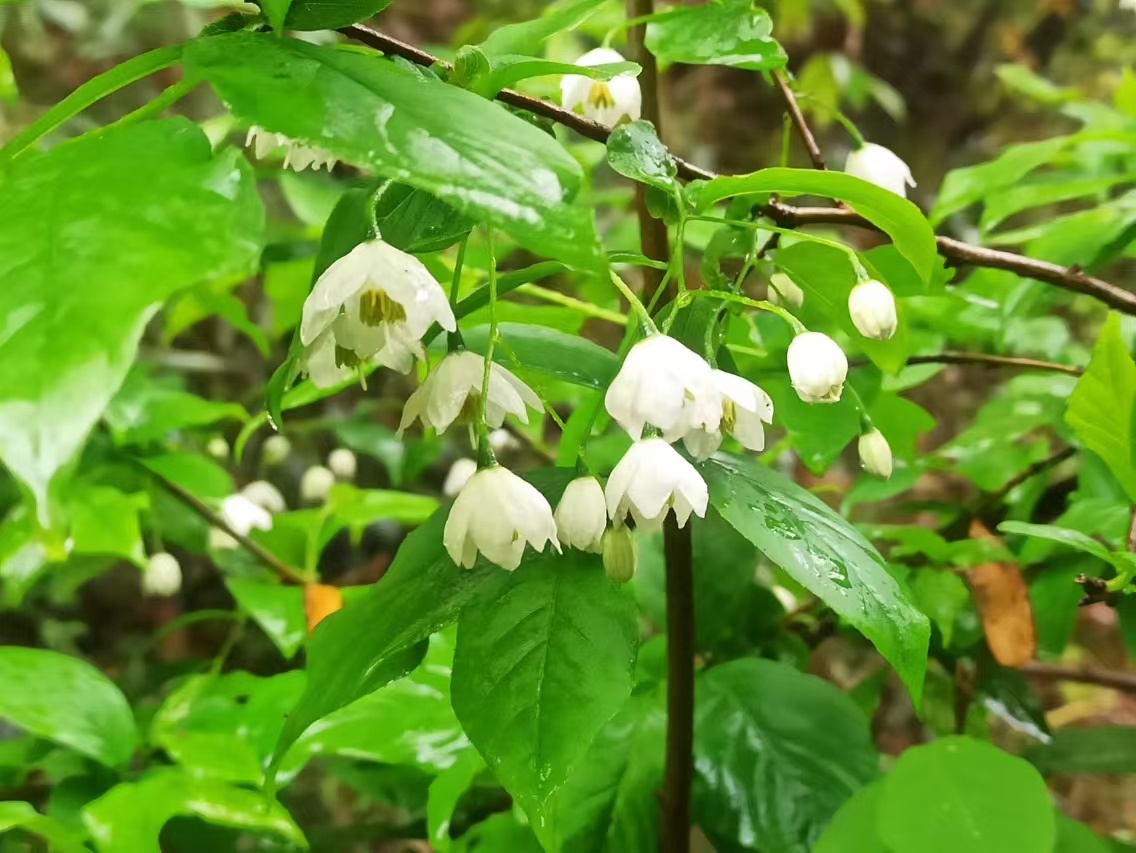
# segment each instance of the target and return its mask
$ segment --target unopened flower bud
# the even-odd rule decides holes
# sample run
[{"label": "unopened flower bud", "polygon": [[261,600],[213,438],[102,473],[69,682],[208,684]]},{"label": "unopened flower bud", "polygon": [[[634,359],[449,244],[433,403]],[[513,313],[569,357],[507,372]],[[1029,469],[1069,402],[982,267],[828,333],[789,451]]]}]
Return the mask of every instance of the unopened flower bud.
[{"label": "unopened flower bud", "polygon": [[867,337],[879,340],[889,340],[894,334],[898,323],[894,295],[884,284],[874,279],[858,283],[849,294],[848,305],[850,315],[856,328]]},{"label": "unopened flower bud", "polygon": [[637,552],[633,535],[627,526],[619,525],[606,530],[602,539],[602,557],[605,573],[614,583],[625,583],[631,580],[637,570]]},{"label": "unopened flower bud", "polygon": [[804,292],[789,276],[783,273],[775,273],[770,278],[770,286],[767,293],[767,301],[775,305],[784,305],[790,308],[799,308],[804,302]]},{"label": "unopened flower bud", "polygon": [[147,568],[142,577],[142,585],[143,591],[146,595],[158,597],[169,597],[175,595],[180,589],[182,581],[182,573],[180,565],[176,558],[165,552],[158,552],[149,557]]},{"label": "unopened flower bud", "polygon": [[891,449],[887,441],[879,430],[874,428],[868,432],[861,435],[858,442],[858,450],[862,466],[867,472],[886,479],[890,477],[893,469],[893,459]]},{"label": "unopened flower bud", "polygon": [[477,464],[473,459],[465,458],[460,458],[453,463],[443,484],[442,492],[445,497],[455,497],[462,489],[477,470]]},{"label": "unopened flower bud", "polygon": [[814,332],[805,332],[794,338],[789,347],[787,355],[788,369],[792,386],[802,400],[809,403],[831,403],[840,399],[848,368],[847,358],[838,345],[825,334]]},{"label": "unopened flower bud", "polygon": [[603,535],[607,525],[607,510],[603,489],[596,477],[587,476],[574,479],[566,488],[554,514],[560,542],[564,545],[586,551],[599,552]]},{"label": "unopened flower bud", "polygon": [[345,481],[353,481],[357,471],[357,459],[353,452],[345,448],[337,448],[328,455],[328,467],[337,479]]},{"label": "unopened flower bud", "polygon": [[326,500],[331,489],[335,483],[335,476],[327,467],[316,465],[307,469],[301,477],[300,488],[301,501],[308,504],[322,503]]},{"label": "unopened flower bud", "polygon": [[206,446],[207,453],[214,458],[221,460],[226,459],[229,455],[230,447],[227,441],[221,436],[214,436],[208,442]]},{"label": "unopened flower bud", "polygon": [[240,493],[252,503],[272,514],[283,512],[287,509],[286,501],[280,491],[272,484],[265,480],[258,480],[250,483],[243,488]]},{"label": "unopened flower bud", "polygon": [[282,464],[290,455],[292,448],[290,440],[283,435],[275,434],[265,440],[262,450],[262,458],[265,465],[274,466]]}]

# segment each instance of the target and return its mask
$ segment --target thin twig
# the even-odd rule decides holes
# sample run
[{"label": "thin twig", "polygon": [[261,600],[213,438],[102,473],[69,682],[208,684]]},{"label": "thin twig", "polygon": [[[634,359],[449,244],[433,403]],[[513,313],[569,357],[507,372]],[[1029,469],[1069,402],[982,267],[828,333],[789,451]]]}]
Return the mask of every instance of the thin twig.
[{"label": "thin twig", "polygon": [[1035,463],[1013,478],[996,492],[989,495],[981,502],[979,514],[987,508],[995,506],[1015,489],[1032,478],[1053,468],[1075,455],[1076,447],[1068,446],[1046,458]]},{"label": "thin twig", "polygon": [[[1088,295],[1121,312],[1136,315],[1136,294],[1080,271],[1015,253],[977,246],[940,235],[937,239],[938,252],[955,266],[964,264],[1001,269],[1065,289]],[[793,228],[816,224],[825,224],[876,229],[871,223],[847,208],[796,207],[772,200],[759,209],[781,227]],[[544,100],[525,95],[510,89],[504,89],[495,96],[503,102],[552,120],[575,131],[586,138],[606,143],[611,129]],[[414,63],[425,66],[448,65],[418,48],[362,25],[353,25],[339,30],[345,35],[389,55],[400,56]],[[685,180],[712,180],[717,174],[675,156],[678,176]]]},{"label": "thin twig", "polygon": [[808,153],[814,168],[821,170],[826,170],[826,163],[817,143],[801,111],[796,98],[784,75],[778,71],[773,71],[772,75],[775,83],[784,101],[790,117]]},{"label": "thin twig", "polygon": [[300,573],[287,565],[266,549],[246,536],[237,532],[216,512],[190,493],[146,466],[139,463],[151,476],[155,482],[212,526],[227,534],[286,583],[301,585],[308,583],[307,579]]},{"label": "thin twig", "polygon": [[[1064,373],[1073,376],[1081,376],[1085,370],[1080,367],[1021,357],[1002,356],[982,353],[974,353],[955,351],[945,351],[935,354],[912,356],[906,360],[906,365],[935,364],[968,365],[973,364],[994,367],[1003,367]],[[850,367],[855,368],[867,366],[872,363],[867,359],[855,359],[850,362]]]},{"label": "thin twig", "polygon": [[693,740],[695,649],[695,628],[693,562],[691,524],[679,529],[673,514],[667,516],[664,526],[667,646],[667,719],[664,778],[662,794],[661,849],[664,853],[690,853],[690,803],[693,774]]},{"label": "thin twig", "polygon": [[1085,667],[1072,666],[1033,661],[1022,666],[1021,671],[1027,675],[1040,678],[1093,684],[1121,691],[1136,693],[1136,674]]}]

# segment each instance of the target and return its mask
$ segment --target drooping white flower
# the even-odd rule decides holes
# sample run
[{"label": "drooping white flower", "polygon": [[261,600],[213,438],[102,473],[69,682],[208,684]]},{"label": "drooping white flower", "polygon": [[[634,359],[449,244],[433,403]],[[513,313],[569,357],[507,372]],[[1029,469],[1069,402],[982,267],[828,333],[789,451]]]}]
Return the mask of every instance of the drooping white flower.
[{"label": "drooping white flower", "polygon": [[267,466],[274,466],[282,464],[290,455],[292,448],[291,442],[286,436],[279,434],[273,434],[266,439],[262,448],[262,459]]},{"label": "drooping white flower", "polygon": [[847,157],[844,172],[874,184],[902,197],[906,197],[907,186],[915,187],[916,183],[907,164],[888,148],[872,143],[865,143],[860,148],[852,150]]},{"label": "drooping white flower", "polygon": [[702,429],[692,431],[684,437],[684,446],[696,459],[703,460],[713,455],[721,444],[723,433],[730,434],[746,449],[760,451],[764,449],[764,424],[772,424],[773,404],[768,394],[755,384],[734,374],[715,369],[712,374],[714,384],[721,396],[721,421],[718,430],[710,431]]},{"label": "drooping white flower", "polygon": [[321,465],[314,465],[305,470],[301,477],[300,484],[300,495],[302,502],[310,504],[321,503],[325,501],[336,481],[335,476],[328,468]]},{"label": "drooping white flower", "polygon": [[455,497],[477,471],[477,464],[474,459],[464,458],[458,458],[452,465],[447,474],[442,487],[442,494],[446,497]]},{"label": "drooping white flower", "polygon": [[250,483],[242,489],[240,493],[254,504],[273,514],[286,511],[286,503],[282,494],[274,485],[264,480],[258,480]]},{"label": "drooping white flower", "polygon": [[539,553],[548,543],[559,552],[556,524],[550,505],[537,489],[507,469],[495,466],[480,470],[470,478],[453,503],[444,529],[443,542],[452,560],[463,568],[473,568],[479,552],[495,564],[510,572],[519,566],[526,543]]},{"label": "drooping white flower", "polygon": [[791,308],[800,308],[804,300],[804,292],[788,275],[778,272],[770,276],[770,286],[767,293],[767,301],[775,305],[784,305]]},{"label": "drooping white flower", "polygon": [[[609,81],[598,80],[580,75],[565,75],[561,81],[561,103],[564,109],[571,111],[579,110],[588,118],[606,125],[614,125],[625,117],[632,121],[640,119],[642,97],[639,82],[633,74],[624,73],[616,76]],[[608,48],[597,48],[581,56],[575,64],[579,66],[588,67],[624,62],[624,57],[615,50]]]},{"label": "drooping white flower", "polygon": [[354,453],[346,448],[336,448],[328,455],[327,466],[338,480],[353,481],[357,472],[357,459]]},{"label": "drooping white flower", "polygon": [[256,159],[263,159],[280,147],[285,149],[284,166],[299,172],[309,167],[316,171],[323,167],[330,172],[336,163],[334,156],[317,147],[291,139],[285,135],[268,131],[258,126],[251,126],[246,137],[246,147],[252,147]]},{"label": "drooping white flower", "polygon": [[839,401],[847,376],[848,364],[846,356],[837,344],[825,334],[814,332],[806,332],[796,336],[789,346],[787,355],[788,369],[792,386],[802,400],[809,403],[829,403]]},{"label": "drooping white flower", "polygon": [[606,575],[615,583],[625,583],[631,580],[637,570],[637,552],[633,533],[624,525],[617,525],[607,530],[602,537],[602,559]]},{"label": "drooping white flower", "polygon": [[679,527],[685,526],[691,512],[704,518],[708,501],[707,485],[696,469],[662,438],[654,437],[634,443],[615,467],[608,481],[605,496],[609,516],[616,525],[624,523],[629,514],[640,529],[660,530],[666,514],[673,508]]},{"label": "drooping white flower", "polygon": [[[399,436],[416,420],[440,433],[455,423],[468,423],[476,417],[479,408],[485,365],[484,357],[470,351],[460,351],[446,356],[407,400],[398,431]],[[526,406],[537,411],[543,409],[540,399],[530,387],[505,368],[493,362],[490,369],[486,410],[486,423],[491,428],[501,427],[507,414],[513,415],[523,423],[529,422]]]},{"label": "drooping white flower", "polygon": [[554,513],[559,539],[562,545],[596,553],[601,552],[601,543],[607,524],[607,512],[603,488],[595,477],[588,476],[575,479],[568,484]]},{"label": "drooping white flower", "polygon": [[222,460],[226,459],[229,455],[230,447],[226,439],[220,436],[215,436],[210,438],[206,446],[206,450],[209,455],[217,459]]},{"label": "drooping white flower", "polygon": [[641,438],[645,425],[651,425],[660,429],[666,441],[675,441],[693,430],[717,431],[721,416],[721,399],[713,380],[712,370],[707,362],[675,339],[662,335],[652,335],[632,347],[605,395],[605,405],[612,418],[635,439]]},{"label": "drooping white flower", "polygon": [[848,305],[850,315],[856,328],[867,337],[879,340],[889,340],[895,333],[898,323],[895,299],[891,291],[881,281],[869,280],[857,284],[849,294]]},{"label": "drooping white flower", "polygon": [[165,552],[159,552],[150,556],[146,569],[142,577],[142,588],[145,595],[160,597],[169,597],[174,595],[180,590],[182,582],[182,571],[179,563],[175,557]]},{"label": "drooping white flower", "polygon": [[328,387],[348,378],[359,365],[372,357],[379,363],[403,373],[409,372],[415,357],[423,357],[421,338],[435,321],[446,331],[456,330],[456,321],[443,289],[418,259],[378,239],[360,244],[332,264],[319,278],[304,304],[299,335],[305,347],[304,368],[317,387]]},{"label": "drooping white flower", "polygon": [[[269,530],[272,526],[272,517],[269,511],[255,503],[243,494],[239,493],[225,498],[221,503],[219,515],[228,526],[239,535],[246,536],[254,529]],[[215,527],[210,529],[209,540],[210,548],[217,549],[236,548],[239,543],[225,531]]]},{"label": "drooping white flower", "polygon": [[885,479],[890,478],[893,468],[893,458],[889,443],[878,429],[873,429],[861,435],[858,441],[858,451],[862,467],[870,473]]}]

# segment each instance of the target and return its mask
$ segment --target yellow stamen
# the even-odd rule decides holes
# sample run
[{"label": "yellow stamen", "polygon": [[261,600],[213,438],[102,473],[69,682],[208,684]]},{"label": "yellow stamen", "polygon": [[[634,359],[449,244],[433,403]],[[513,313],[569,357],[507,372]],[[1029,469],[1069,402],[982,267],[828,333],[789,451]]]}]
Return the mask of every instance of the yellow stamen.
[{"label": "yellow stamen", "polygon": [[615,106],[615,99],[607,82],[601,81],[595,81],[591,87],[587,99],[588,104],[594,108],[599,109],[609,109]]},{"label": "yellow stamen", "polygon": [[369,289],[359,296],[359,311],[360,319],[366,326],[378,326],[384,323],[391,323],[406,320],[405,310],[401,304],[390,299],[386,292],[380,289]]}]

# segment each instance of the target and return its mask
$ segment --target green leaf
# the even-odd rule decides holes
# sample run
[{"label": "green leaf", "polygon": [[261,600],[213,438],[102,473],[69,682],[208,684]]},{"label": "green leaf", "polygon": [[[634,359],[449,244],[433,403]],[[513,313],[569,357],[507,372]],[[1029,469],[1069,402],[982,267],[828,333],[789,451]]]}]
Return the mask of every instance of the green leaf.
[{"label": "green leaf", "polygon": [[470,749],[460,754],[456,762],[438,775],[430,785],[427,806],[428,839],[433,849],[439,853],[448,853],[452,846],[449,830],[452,818],[459,802],[477,776],[485,770],[485,762],[475,750]]},{"label": "green leaf", "polygon": [[8,331],[0,345],[0,359],[7,367],[0,375],[0,457],[30,488],[42,506],[55,473],[73,457],[126,376],[146,322],[169,295],[204,278],[248,271],[259,253],[264,216],[248,165],[231,151],[214,158],[205,135],[185,119],[134,124],[64,143],[46,154],[21,158],[0,188],[0,314],[8,318]]},{"label": "green leaf", "polygon": [[[607,388],[619,368],[619,360],[616,354],[578,335],[570,335],[547,327],[502,322],[498,327],[499,341],[494,352],[494,360],[510,369],[533,373],[595,389]],[[467,348],[482,355],[487,351],[489,325],[484,325],[461,330]]]},{"label": "green leaf", "polygon": [[363,20],[382,11],[390,5],[391,0],[292,0],[285,22],[285,28],[304,31],[340,28]]},{"label": "green leaf", "polygon": [[613,170],[624,176],[669,192],[678,188],[676,164],[664,145],[660,141],[653,125],[647,121],[640,120],[620,125],[613,130],[607,142],[607,159]]},{"label": "green leaf", "polygon": [[1113,853],[1114,848],[1085,825],[1069,818],[1059,812],[1055,812],[1057,836],[1053,853]]},{"label": "green leaf", "polygon": [[659,804],[657,794],[663,779],[666,714],[657,695],[635,695],[600,731],[552,801],[559,850],[565,853],[622,853],[657,850],[659,842]]},{"label": "green leaf", "polygon": [[329,494],[325,510],[327,514],[346,527],[362,528],[381,518],[407,525],[419,525],[426,521],[438,507],[438,501],[431,496],[381,489],[359,489],[348,484],[336,484]]},{"label": "green leaf", "polygon": [[890,236],[895,246],[923,280],[928,280],[938,263],[935,235],[929,223],[913,203],[890,192],[853,176],[839,172],[784,168],[768,168],[746,175],[720,177],[688,187],[688,193],[697,210],[705,210],[717,202],[730,197],[775,193],[782,196],[812,195],[829,197],[843,202]]},{"label": "green leaf", "polygon": [[939,630],[944,648],[950,648],[956,621],[970,603],[970,592],[959,576],[951,571],[940,571],[928,568],[916,571],[912,585],[912,591],[919,605]]},{"label": "green leaf", "polygon": [[480,46],[483,51],[492,57],[510,54],[532,54],[551,36],[575,29],[596,11],[607,0],[559,0],[548,5],[541,16],[531,20],[497,27]]},{"label": "green leaf", "polygon": [[1068,727],[1055,731],[1051,743],[1035,746],[1025,756],[1045,775],[1101,774],[1108,775],[1136,774],[1136,728],[1123,726]]},{"label": "green leaf", "polygon": [[888,571],[885,561],[854,527],[816,497],[752,459],[719,454],[701,467],[709,485],[711,502],[720,515],[773,561],[870,639],[901,676],[918,708],[925,671],[930,630],[927,617],[917,609]]},{"label": "green leaf", "polygon": [[880,836],[892,853],[1006,853],[1051,853],[1055,839],[1053,808],[1043,779],[1027,762],[986,743],[966,737],[947,737],[925,746],[910,747],[901,755],[884,782],[884,793],[876,810]]},{"label": "green leaf", "polygon": [[1087,196],[1098,196],[1116,184],[1131,181],[1127,176],[1115,175],[1103,177],[1080,177],[1072,178],[1061,176],[1016,185],[987,197],[979,227],[984,231],[990,231],[1005,219],[1024,210]]},{"label": "green leaf", "polygon": [[681,6],[653,17],[647,25],[646,46],[662,62],[722,65],[762,71],[783,68],[787,62],[787,57],[778,42],[772,38],[772,21],[768,13],[750,0],[713,0],[707,4],[696,6]]},{"label": "green leaf", "polygon": [[50,845],[50,849],[56,853],[87,853],[88,849],[72,830],[56,819],[39,813],[31,804],[24,802],[8,801],[0,803],[0,834],[14,829],[18,829],[39,836]]},{"label": "green leaf", "polygon": [[733,661],[704,671],[697,683],[694,738],[696,778],[694,805],[699,824],[713,835],[745,849],[807,853],[842,803],[878,775],[878,756],[873,746],[867,718],[854,702],[831,684],[774,661],[752,658]]},{"label": "green leaf", "polygon": [[[373,195],[374,202],[373,219],[383,240],[405,252],[418,254],[442,251],[457,243],[469,234],[474,224],[471,219],[457,212],[454,208],[427,192],[404,184],[387,181]],[[371,224],[369,208],[366,226]],[[347,252],[343,251],[335,256],[340,257]],[[324,247],[321,243],[321,256]]]},{"label": "green leaf", "polygon": [[488,71],[472,81],[472,88],[484,97],[493,97],[504,88],[511,87],[523,80],[539,77],[571,74],[599,80],[609,80],[621,74],[639,75],[641,69],[638,64],[631,62],[608,63],[591,66],[584,66],[527,56],[506,55],[490,57]]},{"label": "green leaf", "polygon": [[159,836],[164,825],[175,816],[193,816],[214,824],[252,832],[273,834],[303,848],[307,847],[303,834],[283,807],[275,801],[267,801],[262,792],[235,787],[216,780],[196,778],[179,770],[161,769],[152,771],[137,782],[121,784],[83,808],[83,819],[100,853],[160,853]]},{"label": "green leaf", "polygon": [[291,715],[278,743],[274,760],[277,764],[292,743],[316,721],[374,691],[404,672],[400,666],[392,668],[383,663],[412,647],[455,620],[463,607],[476,595],[500,582],[504,573],[486,566],[467,571],[455,566],[441,544],[447,512],[441,510],[403,542],[383,579],[320,624],[309,639],[307,651],[308,687]]},{"label": "green leaf", "polygon": [[247,420],[248,415],[241,405],[208,400],[155,380],[140,371],[132,371],[117,394],[110,402],[104,416],[117,441],[123,444],[145,443],[165,437],[176,431],[211,425],[224,420]]},{"label": "green leaf", "polygon": [[307,631],[302,589],[297,586],[287,586],[275,582],[233,577],[225,580],[226,585],[242,610],[250,615],[287,660],[293,658],[305,640]]},{"label": "green leaf", "polygon": [[271,27],[275,30],[283,30],[285,23],[285,18],[287,17],[292,0],[259,0],[260,5]]},{"label": "green leaf", "polygon": [[1051,525],[1046,525],[1012,521],[1005,521],[998,526],[998,530],[1004,533],[1024,535],[1061,543],[1094,556],[1111,564],[1115,563],[1113,553],[1094,539],[1078,531]]},{"label": "green leaf", "polygon": [[892,853],[879,838],[876,817],[879,802],[883,793],[883,780],[878,780],[863,787],[839,808],[811,853]]},{"label": "green leaf", "polygon": [[236,492],[234,480],[227,470],[211,460],[199,454],[189,453],[170,453],[141,459],[142,464],[163,479],[175,484],[199,499],[207,499],[220,500]]},{"label": "green leaf", "polygon": [[1083,445],[1101,457],[1132,500],[1136,503],[1136,463],[1133,458],[1132,426],[1133,422],[1133,407],[1136,402],[1136,367],[1121,334],[1119,315],[1111,312],[1095,345],[1090,363],[1069,398],[1065,421]]},{"label": "green leaf", "polygon": [[460,211],[506,231],[527,249],[586,268],[603,267],[590,209],[568,203],[581,184],[581,167],[552,137],[495,103],[373,55],[345,51],[257,33],[242,32],[198,40],[187,47],[186,66],[205,76],[239,118],[317,146],[350,163],[372,169],[446,200]]},{"label": "green leaf", "polygon": [[145,567],[146,559],[142,540],[139,513],[149,503],[146,493],[127,494],[114,487],[79,483],[68,490],[66,508],[71,527],[72,549],[74,553],[124,557],[140,567]]},{"label": "green leaf", "polygon": [[548,797],[558,788],[604,723],[623,705],[631,689],[638,638],[637,610],[627,591],[607,580],[599,556],[571,550],[562,556],[552,552],[533,556],[499,588],[493,598],[466,609],[460,617],[454,666],[453,705],[465,731],[501,783],[529,814],[540,836]]},{"label": "green leaf", "polygon": [[10,646],[0,647],[0,717],[33,734],[61,744],[113,768],[121,767],[129,761],[135,745],[136,733],[131,709],[121,691],[101,673],[85,661],[51,651]]}]

